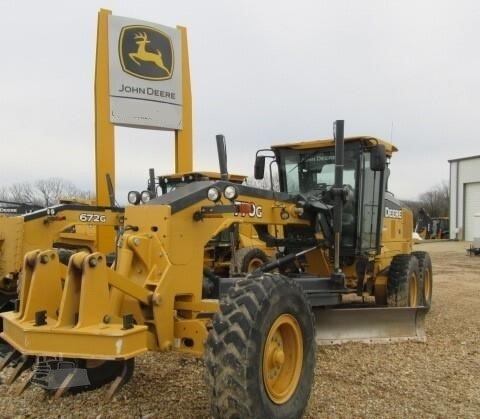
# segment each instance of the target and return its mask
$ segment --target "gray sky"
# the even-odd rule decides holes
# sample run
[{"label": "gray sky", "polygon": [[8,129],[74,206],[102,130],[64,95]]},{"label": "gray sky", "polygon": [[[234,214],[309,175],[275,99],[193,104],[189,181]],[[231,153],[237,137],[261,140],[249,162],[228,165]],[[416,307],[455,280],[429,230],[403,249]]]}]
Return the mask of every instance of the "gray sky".
[{"label": "gray sky", "polygon": [[[111,9],[113,14],[173,26],[187,26],[194,111],[194,169],[217,170],[215,133],[226,135],[229,172],[252,175],[255,150],[277,143],[331,137],[333,120],[345,119],[345,136],[367,134],[390,140],[401,150],[392,158],[390,188],[398,198],[412,199],[449,178],[449,159],[480,154],[477,132],[480,104],[480,2],[464,0],[390,0],[318,0],[208,1],[188,0],[98,1],[0,0],[2,58],[0,67],[1,157],[0,186],[57,176],[70,180],[81,189],[94,189],[94,101],[93,95],[97,16],[99,8]],[[159,174],[173,172],[173,134],[116,127],[117,199],[122,202],[128,189],[144,189],[150,166]]]}]

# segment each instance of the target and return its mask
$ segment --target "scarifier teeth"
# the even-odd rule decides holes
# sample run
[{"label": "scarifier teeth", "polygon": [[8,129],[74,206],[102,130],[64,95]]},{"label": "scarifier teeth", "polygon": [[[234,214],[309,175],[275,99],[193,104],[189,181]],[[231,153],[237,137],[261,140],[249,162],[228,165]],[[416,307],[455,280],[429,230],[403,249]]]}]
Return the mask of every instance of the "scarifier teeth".
[{"label": "scarifier teeth", "polygon": [[75,371],[69,373],[68,374],[62,382],[55,393],[54,397],[55,399],[59,398],[66,392],[70,389],[75,375]]},{"label": "scarifier teeth", "polygon": [[14,390],[14,394],[19,395],[21,395],[28,386],[30,385],[35,374],[35,372],[33,369],[25,378],[22,382],[20,382]]},{"label": "scarifier teeth", "polygon": [[3,371],[9,364],[14,367],[14,364],[17,359],[17,358],[21,357],[21,353],[17,351],[12,349],[12,350],[6,353],[5,354],[2,358],[3,358],[0,364],[0,371]]},{"label": "scarifier teeth", "polygon": [[[83,362],[67,358],[44,356],[26,356],[13,349],[0,357],[0,367],[5,370],[1,384],[12,384],[22,375],[21,379],[11,388],[10,393],[20,395],[30,384],[34,384],[50,392],[55,399],[59,398],[69,391],[78,392],[93,389],[106,383],[104,375],[96,370],[97,366],[88,369]],[[106,363],[114,363],[115,370],[111,370],[112,375],[108,378],[109,386],[104,399],[108,402],[130,378],[133,367],[126,362],[106,361]],[[104,364],[108,368],[112,368],[111,364]],[[29,373],[21,374],[30,369]],[[94,378],[90,377],[89,370]]]},{"label": "scarifier teeth", "polygon": [[126,381],[126,377],[128,369],[126,365],[124,365],[121,372],[112,382],[105,396],[105,401],[110,401],[113,397],[118,391],[124,383]]},{"label": "scarifier teeth", "polygon": [[15,359],[14,364],[13,370],[9,377],[4,380],[5,384],[12,384],[21,374],[32,366],[34,362],[34,358],[30,356],[25,356],[23,355]]}]

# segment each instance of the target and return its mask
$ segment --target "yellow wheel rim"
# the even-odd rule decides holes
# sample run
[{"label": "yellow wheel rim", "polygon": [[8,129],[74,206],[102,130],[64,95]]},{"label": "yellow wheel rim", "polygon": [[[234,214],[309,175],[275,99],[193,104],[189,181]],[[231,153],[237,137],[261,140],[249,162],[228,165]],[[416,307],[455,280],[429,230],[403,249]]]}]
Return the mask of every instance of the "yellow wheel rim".
[{"label": "yellow wheel rim", "polygon": [[301,329],[296,319],[292,316],[288,314],[283,314],[275,320],[269,332],[265,344],[262,365],[264,386],[268,395],[272,401],[277,404],[282,404],[290,399],[298,385],[302,369],[303,359],[303,342]]},{"label": "yellow wheel rim", "polygon": [[418,306],[418,278],[417,276],[414,272],[409,282],[409,305],[410,307],[414,307]]},{"label": "yellow wheel rim", "polygon": [[265,263],[259,258],[254,258],[248,263],[247,272],[247,273],[251,273]]}]

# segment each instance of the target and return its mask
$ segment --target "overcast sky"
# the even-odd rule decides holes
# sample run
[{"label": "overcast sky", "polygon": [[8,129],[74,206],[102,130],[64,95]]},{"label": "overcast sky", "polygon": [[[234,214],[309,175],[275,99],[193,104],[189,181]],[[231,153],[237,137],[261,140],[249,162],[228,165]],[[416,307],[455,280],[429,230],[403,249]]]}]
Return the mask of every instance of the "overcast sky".
[{"label": "overcast sky", "polygon": [[[449,159],[480,154],[478,127],[480,111],[480,2],[475,0],[402,0],[346,0],[248,1],[206,0],[70,1],[0,0],[1,75],[0,79],[1,149],[0,187],[55,176],[67,179],[82,189],[94,190],[94,75],[97,17],[100,8],[110,9],[113,14],[171,26],[187,26],[188,34],[194,117],[194,169],[217,170],[215,134],[226,135],[229,172],[252,175],[255,150],[279,143],[331,137],[333,120],[345,119],[345,136],[366,134],[392,141],[401,150],[392,158],[390,188],[400,199],[411,199],[449,179]],[[149,167],[155,168],[157,174],[173,172],[173,134],[147,130],[116,128],[116,187],[119,202],[129,189],[145,189]]]}]

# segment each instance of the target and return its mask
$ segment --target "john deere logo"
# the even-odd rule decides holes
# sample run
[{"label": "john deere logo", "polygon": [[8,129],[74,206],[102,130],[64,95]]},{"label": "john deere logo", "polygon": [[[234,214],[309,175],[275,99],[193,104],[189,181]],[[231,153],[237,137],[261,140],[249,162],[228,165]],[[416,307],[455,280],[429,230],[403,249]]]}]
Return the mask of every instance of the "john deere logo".
[{"label": "john deere logo", "polygon": [[173,68],[173,50],[170,38],[164,33],[154,28],[146,26],[135,25],[122,28],[119,40],[119,51],[122,68],[125,72],[139,78],[150,80],[165,80],[172,78]]}]

